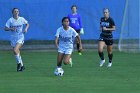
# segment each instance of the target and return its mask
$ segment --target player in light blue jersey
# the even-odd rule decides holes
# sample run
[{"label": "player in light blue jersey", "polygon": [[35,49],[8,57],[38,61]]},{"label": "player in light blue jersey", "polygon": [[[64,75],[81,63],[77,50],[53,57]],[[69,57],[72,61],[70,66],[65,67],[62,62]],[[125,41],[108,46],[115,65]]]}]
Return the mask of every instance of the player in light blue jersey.
[{"label": "player in light blue jersey", "polygon": [[81,40],[78,34],[73,28],[69,26],[69,19],[68,17],[64,17],[62,20],[62,27],[58,28],[55,37],[56,35],[55,44],[58,49],[57,64],[57,68],[61,68],[62,64],[62,62],[63,60],[65,65],[66,65],[71,63],[71,67],[72,66],[71,59],[71,55],[73,50],[73,46],[74,38],[78,38],[77,39],[80,45],[80,50],[82,50],[82,47]]},{"label": "player in light blue jersey", "polygon": [[[14,53],[17,63],[17,71],[23,71],[25,68],[23,64],[22,59],[20,53],[20,49],[22,46],[24,42],[24,35],[27,31],[29,27],[29,25],[28,21],[27,21],[22,17],[19,16],[19,9],[17,8],[13,8],[12,12],[13,16],[14,17],[12,17],[6,22],[5,29],[3,30],[8,31],[12,32],[11,33],[11,45],[13,48]],[[23,31],[23,25],[26,25],[24,29]]]}]

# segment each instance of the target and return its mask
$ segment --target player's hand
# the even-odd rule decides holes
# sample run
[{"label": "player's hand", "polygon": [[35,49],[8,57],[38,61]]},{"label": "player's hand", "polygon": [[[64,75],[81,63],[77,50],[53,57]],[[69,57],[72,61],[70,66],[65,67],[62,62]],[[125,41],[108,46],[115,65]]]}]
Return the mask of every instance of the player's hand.
[{"label": "player's hand", "polygon": [[84,34],[84,31],[82,27],[80,30],[80,34]]},{"label": "player's hand", "polygon": [[27,33],[27,29],[25,29],[23,33],[25,33],[23,34]]},{"label": "player's hand", "polygon": [[105,27],[102,28],[104,31],[108,29]]},{"label": "player's hand", "polygon": [[16,28],[14,27],[8,28],[12,31],[16,31]]}]

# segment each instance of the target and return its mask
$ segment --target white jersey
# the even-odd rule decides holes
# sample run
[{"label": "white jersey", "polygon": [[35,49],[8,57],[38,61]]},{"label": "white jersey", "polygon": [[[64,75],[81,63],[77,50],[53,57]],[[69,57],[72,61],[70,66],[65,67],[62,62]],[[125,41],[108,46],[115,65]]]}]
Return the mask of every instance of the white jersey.
[{"label": "white jersey", "polygon": [[15,29],[15,31],[11,31],[11,46],[14,47],[15,47],[17,43],[23,44],[24,42],[24,35],[22,29],[23,31],[23,25],[28,23],[23,17],[19,17],[17,20],[12,17],[7,21],[5,26],[9,28],[12,27],[16,28]]},{"label": "white jersey", "polygon": [[26,20],[22,17],[18,17],[18,19],[17,20],[12,17],[7,21],[5,26],[9,28],[12,27],[16,28],[15,31],[11,31],[12,35],[12,36],[17,37],[15,36],[23,35],[23,30],[22,32],[23,26],[23,25],[28,23],[27,20]]},{"label": "white jersey", "polygon": [[60,48],[63,49],[73,49],[73,45],[74,39],[78,34],[73,28],[69,26],[68,30],[64,30],[63,26],[59,28],[58,28],[55,36],[59,38],[59,42],[58,46],[59,50]]}]

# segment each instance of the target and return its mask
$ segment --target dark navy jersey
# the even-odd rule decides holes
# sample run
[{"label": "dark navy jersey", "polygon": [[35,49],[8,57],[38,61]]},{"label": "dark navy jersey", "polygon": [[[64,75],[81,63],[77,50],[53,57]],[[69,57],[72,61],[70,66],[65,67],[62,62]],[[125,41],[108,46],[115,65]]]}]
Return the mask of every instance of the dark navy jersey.
[{"label": "dark navy jersey", "polygon": [[[102,17],[100,21],[100,25],[101,27],[112,28],[114,25],[115,27],[115,23],[114,20],[110,17],[106,20],[105,21],[105,17]],[[103,37],[108,38],[112,38],[113,36],[112,35],[112,31],[106,30],[107,31],[102,30],[101,35]]]}]

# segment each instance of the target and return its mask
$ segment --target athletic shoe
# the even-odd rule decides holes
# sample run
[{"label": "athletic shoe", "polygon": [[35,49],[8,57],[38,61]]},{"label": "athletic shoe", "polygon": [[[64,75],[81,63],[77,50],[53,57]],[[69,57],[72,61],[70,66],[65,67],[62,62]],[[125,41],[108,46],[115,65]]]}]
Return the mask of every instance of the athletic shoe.
[{"label": "athletic shoe", "polygon": [[73,63],[72,62],[72,58],[70,58],[69,61],[70,66],[72,67]]},{"label": "athletic shoe", "polygon": [[23,65],[20,70],[21,71],[25,70],[25,67]]},{"label": "athletic shoe", "polygon": [[100,67],[102,67],[105,62],[105,60],[101,60],[100,63]]},{"label": "athletic shoe", "polygon": [[111,63],[109,62],[107,67],[111,67],[112,65],[112,61]]},{"label": "athletic shoe", "polygon": [[21,63],[18,63],[17,66],[17,72],[20,71],[21,67]]},{"label": "athletic shoe", "polygon": [[80,55],[82,55],[82,53],[80,52],[77,53]]}]

